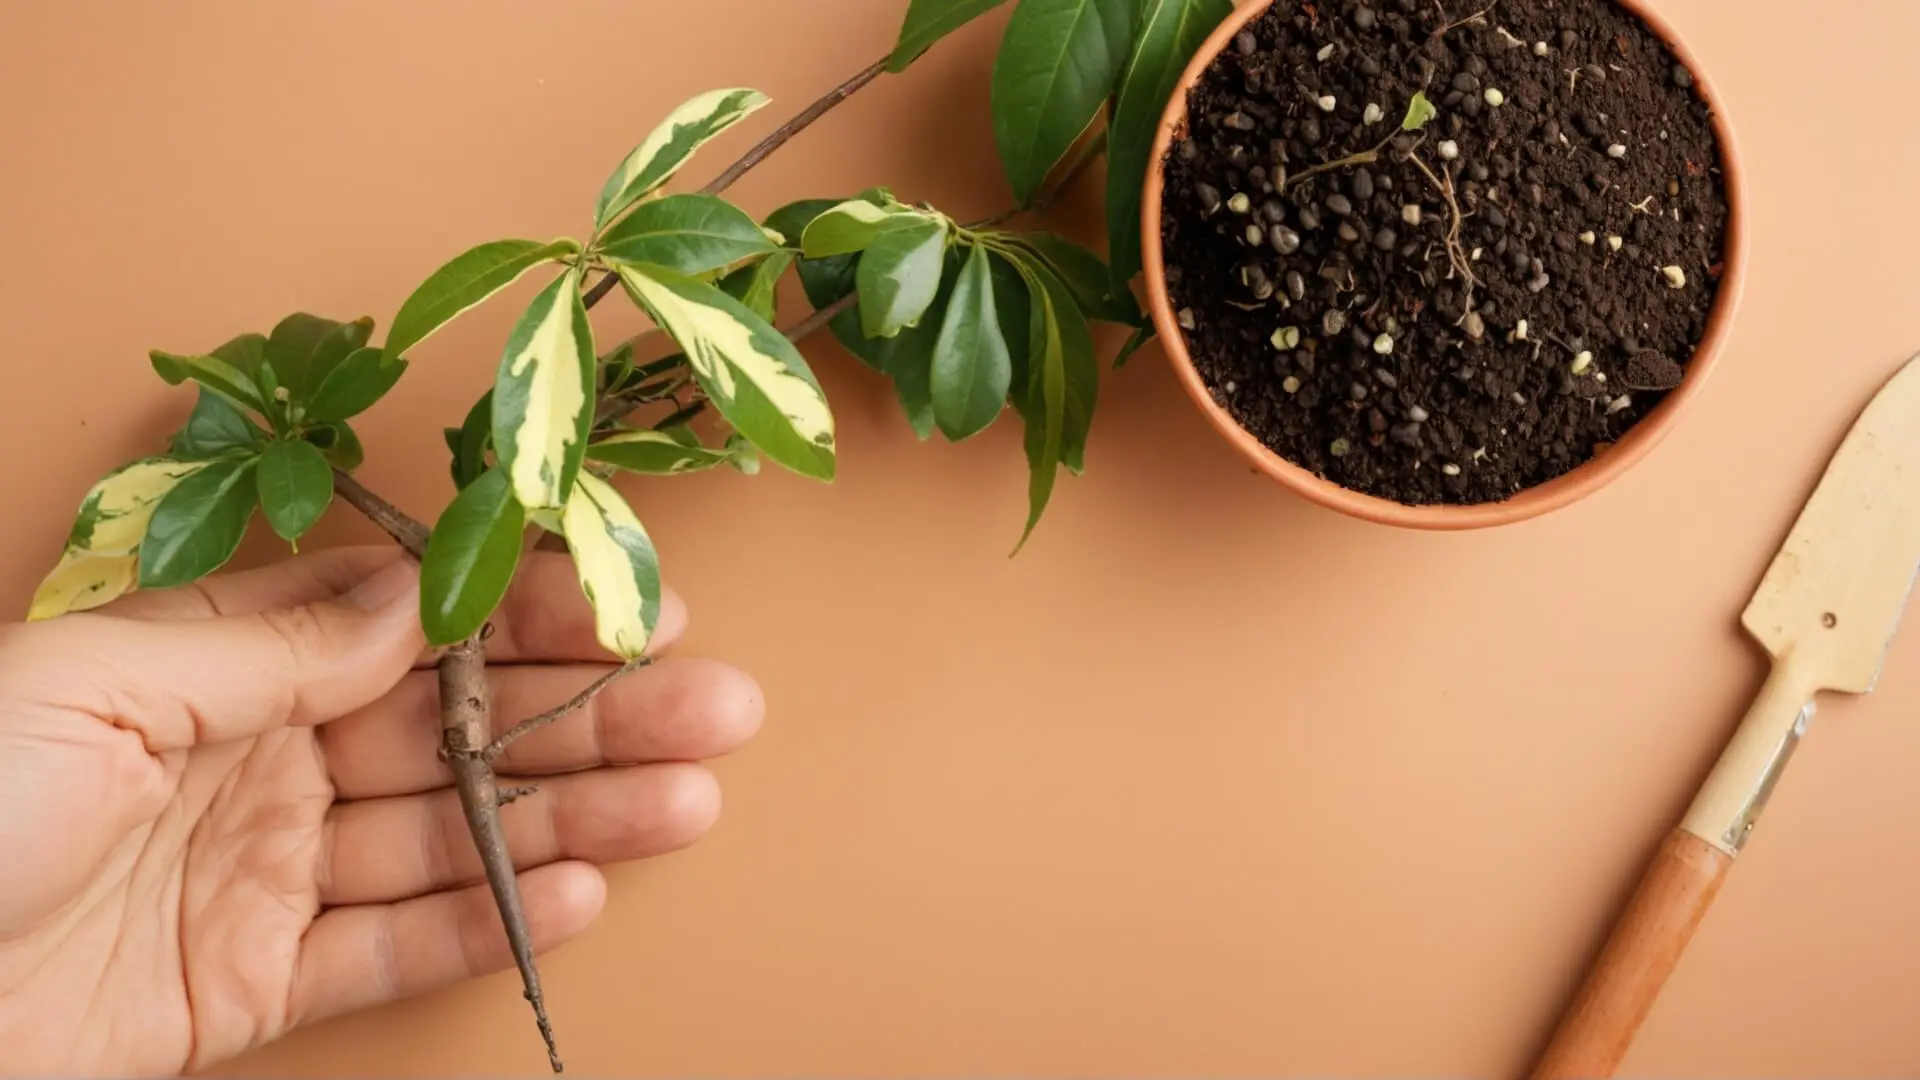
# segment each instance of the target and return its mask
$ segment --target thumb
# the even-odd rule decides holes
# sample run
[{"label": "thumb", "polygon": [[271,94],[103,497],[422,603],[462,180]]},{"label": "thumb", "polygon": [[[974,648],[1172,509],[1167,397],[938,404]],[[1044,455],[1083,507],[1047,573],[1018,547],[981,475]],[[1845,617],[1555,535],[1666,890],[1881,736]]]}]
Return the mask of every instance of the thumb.
[{"label": "thumb", "polygon": [[105,617],[60,619],[43,625],[49,630],[63,627],[71,637],[57,645],[52,667],[93,692],[81,701],[69,689],[65,703],[142,733],[150,752],[255,736],[280,727],[312,725],[334,719],[382,697],[405,675],[426,645],[418,616],[419,568],[412,559],[398,559],[334,597],[247,613],[174,621]]}]

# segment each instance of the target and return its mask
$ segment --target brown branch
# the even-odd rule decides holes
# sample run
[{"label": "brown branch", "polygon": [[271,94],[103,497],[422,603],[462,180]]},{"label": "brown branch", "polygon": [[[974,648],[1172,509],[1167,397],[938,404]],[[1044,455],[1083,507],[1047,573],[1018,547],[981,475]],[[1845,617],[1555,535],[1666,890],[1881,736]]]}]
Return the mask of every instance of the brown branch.
[{"label": "brown branch", "polygon": [[583,303],[585,308],[591,309],[607,296],[618,283],[618,275],[609,271],[590,289],[584,294]]},{"label": "brown branch", "polygon": [[416,559],[424,558],[430,528],[366,487],[350,474],[342,470],[334,469],[334,484],[336,492],[348,503],[367,517],[384,531]]},{"label": "brown branch", "polygon": [[561,705],[523,721],[491,741],[481,752],[482,759],[489,762],[497,759],[511,744],[521,738],[589,705],[603,691],[614,682],[652,663],[651,657],[642,656],[629,661],[592,682],[578,694]]},{"label": "brown branch", "polygon": [[789,141],[884,72],[887,60],[882,58],[832,90],[770,134],[712,181],[700,190],[701,194],[716,195],[727,189]]},{"label": "brown branch", "polygon": [[477,848],[523,983],[523,993],[533,1010],[554,1073],[564,1072],[546,1009],[522,900],[500,817],[501,793],[486,753],[491,726],[491,703],[480,633],[449,649],[438,666],[443,733],[443,752],[452,767],[463,812]]}]

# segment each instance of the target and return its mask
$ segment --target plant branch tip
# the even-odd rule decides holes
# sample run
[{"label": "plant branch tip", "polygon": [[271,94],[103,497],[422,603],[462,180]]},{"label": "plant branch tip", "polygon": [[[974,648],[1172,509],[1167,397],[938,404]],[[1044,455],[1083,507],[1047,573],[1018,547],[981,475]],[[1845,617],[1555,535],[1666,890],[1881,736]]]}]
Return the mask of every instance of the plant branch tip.
[{"label": "plant branch tip", "polygon": [[589,705],[602,692],[618,680],[653,663],[651,656],[642,656],[628,661],[619,667],[595,680],[572,698],[558,706],[521,722],[496,738],[477,754],[481,760],[491,764],[513,743],[524,736],[549,725]]}]

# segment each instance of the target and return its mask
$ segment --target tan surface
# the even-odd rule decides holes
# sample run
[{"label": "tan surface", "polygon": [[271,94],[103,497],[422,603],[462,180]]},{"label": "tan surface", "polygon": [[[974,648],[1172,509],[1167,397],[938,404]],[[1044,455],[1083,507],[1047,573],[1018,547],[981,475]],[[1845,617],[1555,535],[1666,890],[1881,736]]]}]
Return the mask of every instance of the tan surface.
[{"label": "tan surface", "polygon": [[[1395,533],[1314,510],[1236,464],[1150,353],[1109,384],[1084,478],[1064,485],[1042,534],[1012,563],[1024,478],[1012,427],[965,447],[915,446],[882,385],[824,343],[814,347],[844,428],[843,480],[830,490],[782,475],[685,479],[636,490],[696,620],[688,648],[741,662],[767,687],[772,717],[752,749],[722,765],[729,807],[713,838],[686,854],[618,870],[605,922],[545,963],[556,1024],[578,1075],[1512,1075],[1523,1070],[1613,913],[1759,684],[1763,661],[1735,619],[1848,420],[1920,339],[1912,266],[1920,215],[1876,212],[1920,167],[1899,118],[1920,87],[1909,53],[1920,9],[1904,0],[1819,4],[1662,0],[1735,109],[1753,183],[1756,261],[1732,353],[1688,422],[1627,478],[1586,504],[1511,531],[1450,536]],[[299,5],[200,0],[185,4],[8,4],[0,9],[0,322],[7,334],[11,535],[0,546],[0,604],[19,612],[88,480],[155,442],[188,404],[148,375],[145,348],[207,345],[298,307],[386,320],[423,273],[473,241],[579,229],[605,172],[673,102],[711,86],[750,83],[793,109],[888,47],[901,0],[332,1]],[[1640,1075],[1910,1074],[1920,1069],[1920,806],[1920,628],[1908,626],[1873,699],[1829,703],[1624,1069]],[[1004,202],[985,105],[995,17],[862,95],[735,190],[751,208],[884,182],[967,215]],[[234,1067],[233,1074],[536,1075],[545,1066],[511,975],[311,1032]],[[440,435],[482,387],[512,313],[501,307],[449,331],[366,426],[369,482],[425,515],[448,497]],[[1063,219],[1084,236],[1098,208],[1083,196]],[[705,157],[701,179],[765,125]],[[327,540],[371,536],[343,513]]]}]

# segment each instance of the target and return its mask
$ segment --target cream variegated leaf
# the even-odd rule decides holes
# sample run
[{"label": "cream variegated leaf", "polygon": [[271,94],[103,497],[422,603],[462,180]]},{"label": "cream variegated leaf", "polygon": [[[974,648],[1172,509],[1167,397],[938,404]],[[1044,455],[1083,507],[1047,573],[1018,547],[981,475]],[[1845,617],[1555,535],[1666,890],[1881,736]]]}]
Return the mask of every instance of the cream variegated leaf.
[{"label": "cream variegated leaf", "polygon": [[590,472],[581,472],[563,514],[564,533],[575,562],[579,582],[594,611],[597,638],[604,647],[627,660],[642,656],[657,623],[661,600],[661,581],[657,553],[643,526],[619,491]]},{"label": "cream variegated leaf", "polygon": [[509,476],[515,497],[526,509],[563,508],[581,466],[593,416],[596,356],[577,271],[569,270],[535,297],[513,331],[498,367],[492,401],[493,437],[497,457]]},{"label": "cream variegated leaf", "polygon": [[185,461],[159,457],[136,460],[107,475],[90,490],[82,502],[66,543],[67,550],[97,555],[127,555],[138,551],[157,503],[182,480],[210,463],[206,461]]},{"label": "cream variegated leaf", "polygon": [[606,181],[596,209],[596,229],[603,229],[624,210],[665,183],[690,159],[698,148],[769,102],[768,97],[755,90],[742,88],[708,91],[681,104],[633,150]]},{"label": "cream variegated leaf", "polygon": [[634,430],[607,436],[589,445],[587,458],[633,473],[656,475],[675,475],[702,470],[732,461],[736,455],[724,449],[717,450],[684,441],[667,432],[651,430]]},{"label": "cream variegated leaf", "polygon": [[771,459],[800,474],[831,481],[835,472],[834,421],[822,388],[792,342],[740,302],[719,289],[661,266],[614,264],[633,299],[680,345],[700,386],[721,415]]},{"label": "cream variegated leaf", "polygon": [[99,555],[70,549],[64,553],[54,569],[43,579],[32,598],[27,621],[40,621],[68,613],[92,609],[113,600],[134,587],[137,569],[137,554]]}]

